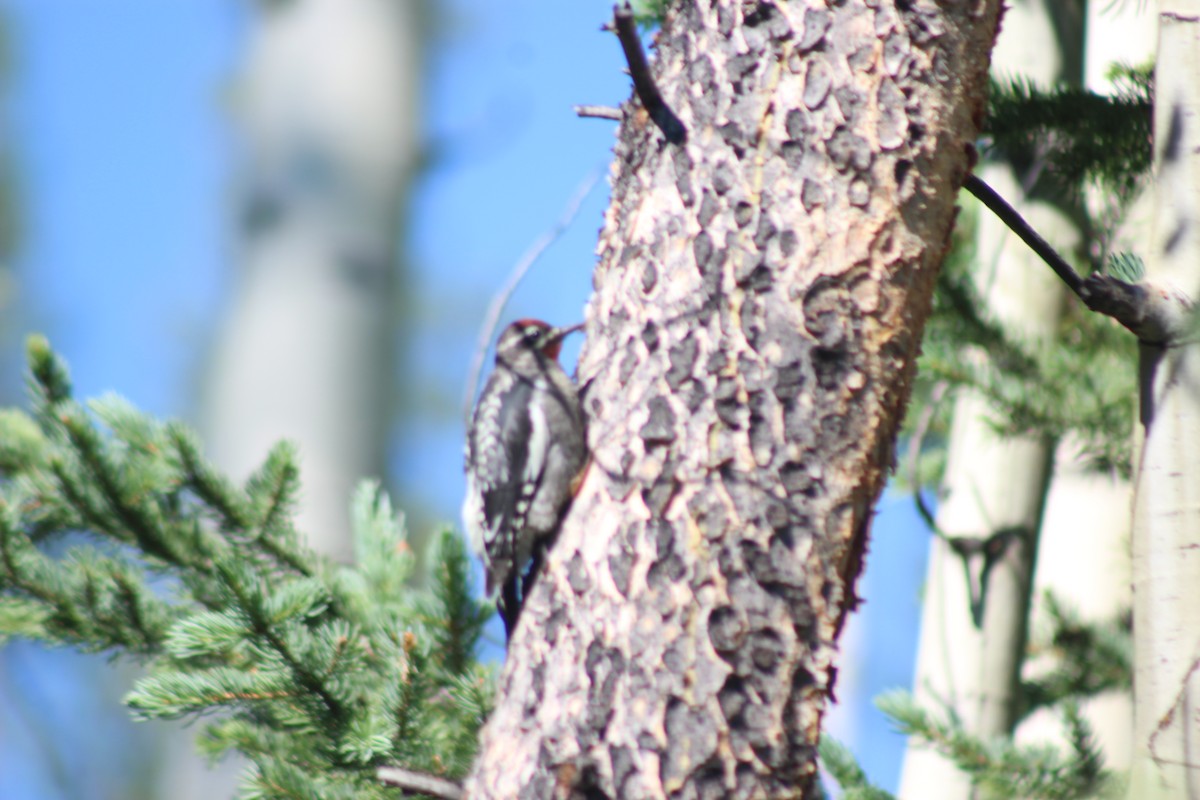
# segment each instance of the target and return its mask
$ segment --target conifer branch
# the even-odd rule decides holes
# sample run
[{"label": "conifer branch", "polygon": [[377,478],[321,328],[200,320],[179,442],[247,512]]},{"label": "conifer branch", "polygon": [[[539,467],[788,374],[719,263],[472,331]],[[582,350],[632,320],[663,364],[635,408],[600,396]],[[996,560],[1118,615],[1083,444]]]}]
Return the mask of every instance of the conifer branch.
[{"label": "conifer branch", "polygon": [[1066,709],[1065,714],[1071,734],[1072,750],[1066,753],[1049,746],[1016,746],[1009,738],[984,741],[965,732],[959,723],[939,719],[917,705],[906,691],[892,691],[878,698],[875,704],[894,721],[901,733],[922,738],[967,774],[977,786],[1002,797],[1021,797],[1033,800],[1079,800],[1096,796],[1112,784],[1113,777],[1103,766],[1103,759],[1085,722],[1076,709]]},{"label": "conifer branch", "polygon": [[1154,96],[1151,72],[1122,67],[1113,73],[1118,90],[1112,96],[1065,84],[1044,90],[1021,78],[992,82],[985,128],[986,145],[1014,164],[1038,161],[1060,189],[1075,192],[1087,181],[1099,181],[1110,191],[1127,198],[1150,169],[1153,105]]},{"label": "conifer branch", "polygon": [[844,745],[827,734],[823,734],[819,743],[819,752],[822,765],[838,783],[842,797],[857,800],[893,800],[893,795],[875,786],[868,781],[865,772],[848,749]]},{"label": "conifer branch", "polygon": [[1048,652],[1054,656],[1052,668],[1022,682],[1020,695],[1022,699],[1021,718],[1040,708],[1075,702],[1109,691],[1128,691],[1132,688],[1133,652],[1131,612],[1126,611],[1114,619],[1099,622],[1085,623],[1076,612],[1050,592],[1043,599],[1052,628],[1048,641],[1035,643],[1032,648],[1033,654]]},{"label": "conifer branch", "polygon": [[[33,339],[29,347],[32,415],[0,409],[0,641],[18,637],[142,657],[151,667],[125,700],[136,715],[145,719],[191,717],[222,710],[229,716],[206,727],[200,743],[212,755],[238,749],[252,759],[256,770],[244,789],[256,797],[388,797],[374,770],[386,762],[452,779],[464,775],[474,756],[477,732],[492,703],[494,674],[474,661],[475,647],[491,609],[472,598],[468,557],[461,539],[449,531],[439,539],[430,591],[412,585],[413,560],[402,525],[376,486],[367,483],[355,496],[353,514],[359,566],[343,567],[324,562],[299,543],[290,515],[299,479],[292,448],[279,446],[242,490],[205,462],[194,435],[177,423],[159,424],[114,397],[81,406],[71,399],[68,373],[43,340]],[[170,597],[158,595],[147,580],[150,572],[178,578]],[[65,555],[42,547],[68,535],[74,545]]]},{"label": "conifer branch", "polygon": [[[1077,307],[1066,310],[1073,317],[1071,334],[1061,338],[1052,348],[1016,339],[984,314],[984,305],[959,257],[947,262],[940,274],[920,368],[925,380],[974,388],[996,408],[995,427],[1004,435],[1041,435],[1057,438],[1071,433],[1079,439],[1096,468],[1128,473],[1131,463],[1128,433],[1133,420],[1135,340],[1100,316]],[[989,353],[987,361],[969,358],[972,344]]]}]

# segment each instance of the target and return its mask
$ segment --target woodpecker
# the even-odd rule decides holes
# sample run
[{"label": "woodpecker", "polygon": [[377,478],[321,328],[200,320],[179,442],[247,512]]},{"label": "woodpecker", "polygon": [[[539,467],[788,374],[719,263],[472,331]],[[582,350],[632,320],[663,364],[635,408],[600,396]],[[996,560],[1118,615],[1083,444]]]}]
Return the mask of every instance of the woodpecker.
[{"label": "woodpecker", "polygon": [[[523,319],[509,324],[497,341],[495,367],[478,399],[467,434],[465,466],[468,488],[463,507],[463,519],[473,547],[484,563],[488,596],[499,590],[498,607],[510,637],[525,596],[534,583],[542,554],[551,541],[587,460],[584,418],[575,387],[557,361],[563,339],[583,325],[555,328],[539,320]],[[533,562],[525,579],[525,566]]]}]

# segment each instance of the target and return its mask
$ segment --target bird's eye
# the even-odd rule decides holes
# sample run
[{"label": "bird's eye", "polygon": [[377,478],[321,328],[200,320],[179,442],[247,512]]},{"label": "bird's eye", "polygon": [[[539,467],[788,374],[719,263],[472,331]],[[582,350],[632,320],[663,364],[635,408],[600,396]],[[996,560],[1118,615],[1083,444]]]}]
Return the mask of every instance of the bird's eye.
[{"label": "bird's eye", "polygon": [[534,338],[538,337],[542,333],[542,329],[536,326],[527,326],[525,329],[525,336],[528,338]]}]

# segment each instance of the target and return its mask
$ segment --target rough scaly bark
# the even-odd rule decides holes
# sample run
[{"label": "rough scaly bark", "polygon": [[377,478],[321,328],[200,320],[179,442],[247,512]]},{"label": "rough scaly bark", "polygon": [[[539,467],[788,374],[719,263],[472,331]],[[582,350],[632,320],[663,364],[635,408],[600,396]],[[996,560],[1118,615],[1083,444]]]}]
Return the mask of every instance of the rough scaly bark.
[{"label": "rough scaly bark", "polygon": [[685,144],[670,145],[635,102],[626,105],[613,168],[613,197],[605,222],[579,373],[594,460],[510,644],[497,707],[482,736],[482,751],[468,789],[469,797],[713,797],[812,796],[820,716],[834,681],[836,640],[860,570],[871,511],[890,465],[932,287],[953,224],[955,194],[968,169],[980,118],[988,54],[996,31],[997,2],[936,5],[930,2],[736,3],[673,2],[659,38],[655,72],[665,99],[689,130]]}]

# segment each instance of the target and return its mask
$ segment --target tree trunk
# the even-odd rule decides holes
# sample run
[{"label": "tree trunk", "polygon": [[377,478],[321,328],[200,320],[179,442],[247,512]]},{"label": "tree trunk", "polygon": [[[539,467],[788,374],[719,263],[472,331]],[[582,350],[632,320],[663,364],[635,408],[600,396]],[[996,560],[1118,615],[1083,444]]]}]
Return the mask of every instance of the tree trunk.
[{"label": "tree trunk", "polygon": [[[259,467],[272,446],[283,438],[298,443],[304,484],[296,525],[312,547],[343,562],[351,559],[349,500],[357,480],[385,473],[385,445],[391,420],[400,214],[418,153],[419,4],[410,0],[294,0],[262,3],[236,87],[234,109],[244,156],[236,182],[237,260],[230,306],[217,336],[204,386],[203,428],[210,458],[240,479]],[[213,771],[195,755],[194,732],[189,729],[173,749],[163,796],[181,799],[232,796],[243,762],[228,758]]]},{"label": "tree trunk", "polygon": [[238,195],[240,265],[230,309],[217,342],[207,383],[204,432],[214,461],[239,477],[258,467],[273,444],[286,437],[299,445],[305,486],[297,524],[315,548],[345,562],[351,558],[348,511],[353,488],[362,477],[383,474],[394,383],[393,364],[400,212],[417,157],[418,4],[385,0],[296,0],[266,4],[237,89],[235,110],[246,150]]},{"label": "tree trunk", "polygon": [[1135,665],[1134,763],[1130,798],[1200,797],[1200,559],[1200,379],[1200,347],[1195,338],[1194,300],[1200,296],[1200,233],[1195,222],[1200,203],[1200,93],[1195,78],[1200,72],[1200,1],[1165,0],[1160,6],[1154,130],[1156,183],[1155,223],[1147,260],[1147,281],[1191,299],[1182,304],[1185,318],[1169,347],[1142,345],[1142,420],[1145,437],[1135,484],[1133,546]]},{"label": "tree trunk", "polygon": [[[1130,540],[1132,484],[1115,475],[1100,474],[1079,459],[1076,447],[1068,440],[1060,445],[1044,518],[1037,559],[1031,629],[1045,628],[1045,606],[1041,601],[1047,591],[1065,600],[1084,622],[1109,623],[1131,607]],[[1111,6],[1087,4],[1085,84],[1096,92],[1114,93],[1115,87],[1106,75],[1113,63],[1142,64],[1153,59],[1156,16],[1141,4],[1127,3]],[[1081,701],[1081,708],[1103,752],[1106,766],[1118,771],[1129,769],[1132,740],[1132,692],[1114,689]],[[1145,191],[1124,211],[1109,246],[1113,252],[1143,252],[1149,226],[1151,192]],[[1020,743],[1054,741],[1061,747],[1068,742],[1061,712],[1043,708],[1023,720],[1015,736]],[[1087,193],[1092,219],[1102,220],[1111,215],[1112,202],[1103,188],[1093,186]],[[1039,667],[1036,659],[1026,667],[1026,676]],[[1080,531],[1086,531],[1087,546],[1080,547]]]},{"label": "tree trunk", "polygon": [[[1054,442],[1038,437],[1004,437],[995,431],[995,412],[979,392],[964,390],[956,398],[947,465],[937,523],[944,535],[960,541],[974,540],[982,549],[965,557],[942,538],[932,541],[913,694],[921,705],[954,713],[967,732],[986,739],[1011,735],[1016,721],[1019,681],[1027,635],[1031,588],[1045,498],[1050,479]],[[983,209],[978,220],[973,278],[979,297],[985,301],[984,315],[1000,324],[1015,341],[1048,344],[1055,336],[1065,292],[1059,279],[994,215]],[[1008,8],[992,61],[1003,75],[1019,75],[1047,88],[1063,81],[1078,84],[1082,78],[1083,9],[1060,0],[1032,0]],[[1070,216],[1052,202],[1027,198],[1022,187],[1029,176],[1017,176],[1008,164],[992,163],[979,170],[983,178],[1013,203],[1062,253],[1077,250],[1081,234]],[[911,739],[905,755],[900,791],[901,797],[964,800],[974,794],[969,778],[951,762],[922,743]],[[975,358],[985,364],[990,355],[978,351]]]},{"label": "tree trunk", "polygon": [[698,797],[813,796],[820,718],[835,678],[836,640],[861,566],[872,509],[889,467],[937,268],[948,246],[956,192],[970,166],[999,4],[845,2],[828,9],[798,2],[742,4],[699,1],[673,4],[659,36],[656,73],[667,102],[688,128],[686,143],[670,145],[637,104],[626,105],[579,372],[594,460],[518,624],[468,793],[472,797]]}]

